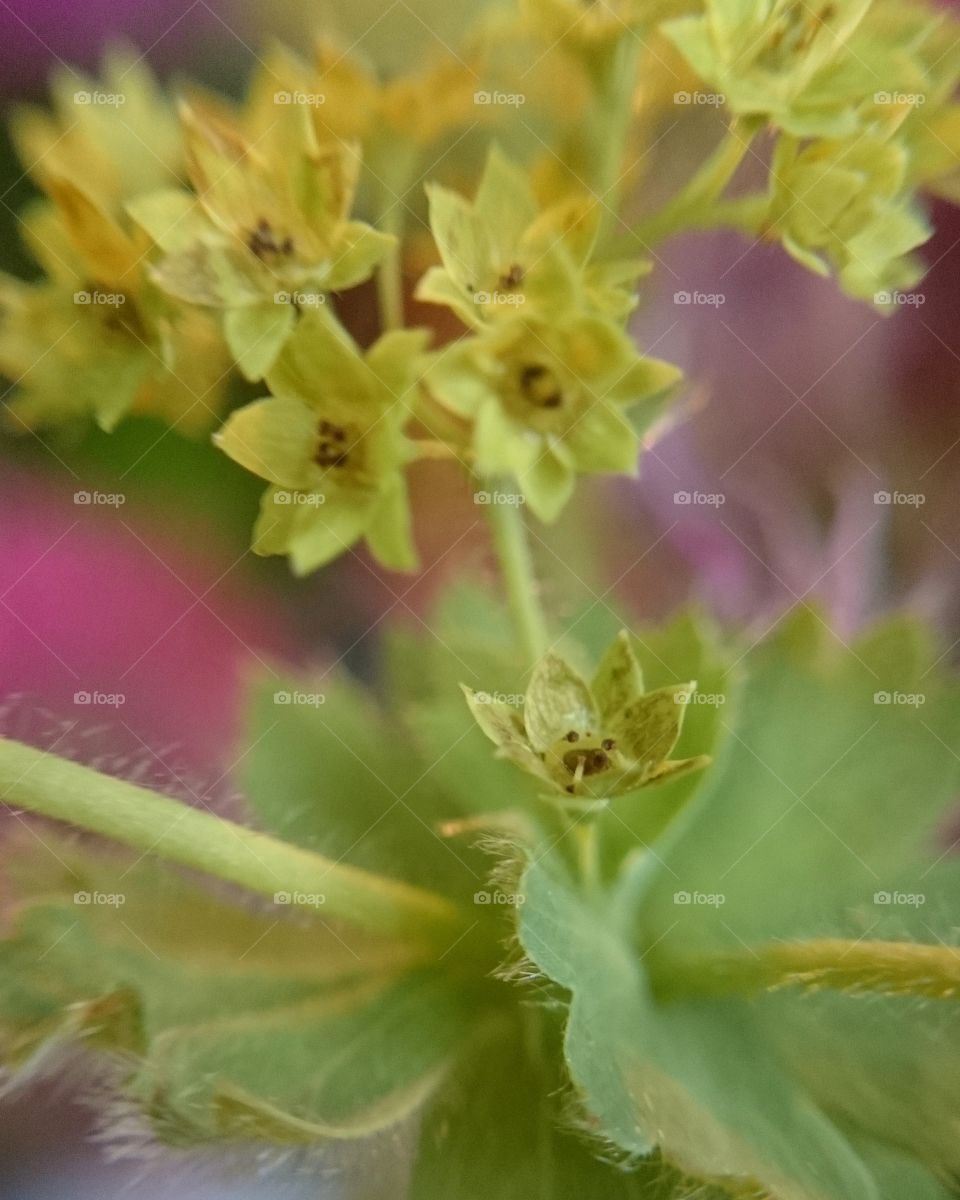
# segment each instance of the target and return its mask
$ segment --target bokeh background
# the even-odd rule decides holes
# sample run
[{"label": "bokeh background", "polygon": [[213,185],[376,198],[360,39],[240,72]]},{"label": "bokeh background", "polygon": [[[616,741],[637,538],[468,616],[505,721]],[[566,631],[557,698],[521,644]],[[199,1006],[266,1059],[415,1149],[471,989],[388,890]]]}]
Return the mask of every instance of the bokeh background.
[{"label": "bokeh background", "polygon": [[[588,485],[578,512],[538,537],[536,551],[552,611],[573,617],[586,603],[620,607],[635,617],[656,618],[692,600],[702,604],[739,638],[758,637],[796,604],[818,604],[840,639],[891,607],[906,605],[935,621],[949,656],[960,633],[959,408],[960,218],[948,205],[932,204],[937,233],[924,252],[930,268],[914,302],[889,319],[840,296],[831,283],[810,276],[774,246],[753,246],[729,234],[681,238],[663,247],[635,329],[642,346],[685,367],[689,377],[682,418],[649,449],[639,482]],[[384,621],[429,622],[431,599],[451,577],[467,570],[492,571],[481,517],[464,487],[436,464],[418,467],[414,490],[423,575],[414,580],[383,574],[361,554],[348,556],[313,579],[294,582],[283,562],[258,560],[247,549],[260,485],[211,448],[146,420],[133,420],[109,438],[93,429],[71,436],[0,436],[0,728],[31,740],[64,738],[76,757],[124,759],[144,778],[179,779],[188,793],[215,794],[239,755],[243,688],[250,673],[341,659],[361,675],[371,667]],[[432,41],[449,39],[474,13],[466,2],[343,0],[325,6],[292,0],[0,0],[0,98],[5,106],[42,100],[51,70],[95,67],[105,46],[121,38],[138,48],[172,85],[185,76],[237,95],[260,49],[275,35],[302,45],[312,29],[332,27],[389,72],[410,65]],[[139,1164],[105,1162],[69,1082],[0,1101],[0,1196],[21,1200],[145,1197],[317,1196],[316,1185],[287,1164],[254,1185],[225,1175],[216,1160],[188,1167],[174,1162],[143,1175]],[[32,189],[5,136],[0,132],[0,270],[31,271],[18,242],[18,213]],[[91,713],[74,700],[81,690],[123,695],[123,705]],[[120,494],[120,507],[91,508],[73,502],[78,490]],[[355,318],[362,328],[372,297],[360,293]],[[715,296],[712,304],[682,303],[694,292]],[[914,503],[885,503],[885,494],[915,497]]]}]

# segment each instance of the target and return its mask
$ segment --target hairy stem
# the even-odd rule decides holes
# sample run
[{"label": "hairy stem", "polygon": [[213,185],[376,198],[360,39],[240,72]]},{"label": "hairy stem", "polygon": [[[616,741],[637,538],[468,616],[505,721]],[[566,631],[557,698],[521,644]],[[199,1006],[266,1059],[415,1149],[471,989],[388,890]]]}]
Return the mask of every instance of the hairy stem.
[{"label": "hairy stem", "polygon": [[271,898],[279,892],[289,893],[293,904],[300,893],[312,909],[308,896],[324,895],[323,912],[377,934],[453,939],[463,919],[454,905],[439,895],[343,864],[118,779],[102,775],[81,765],[6,739],[0,739],[0,801],[11,808],[27,810],[115,840],[138,851],[210,874]]},{"label": "hairy stem", "polygon": [[386,154],[375,158],[379,172],[376,177],[382,194],[378,226],[381,232],[390,234],[397,240],[382,261],[377,271],[376,284],[381,331],[403,328],[405,322],[402,241],[406,220],[407,208],[406,199],[416,167],[416,152],[412,145],[392,145]]},{"label": "hairy stem", "polygon": [[793,942],[771,943],[741,950],[681,958],[658,957],[653,970],[658,994],[663,998],[746,994],[785,987],[822,988],[849,992],[951,999],[960,997],[960,950],[948,946],[888,941],[851,941],[834,937]]},{"label": "hairy stem", "polygon": [[491,489],[491,500],[488,510],[493,537],[506,587],[508,599],[520,642],[529,663],[537,662],[543,655],[547,646],[547,630],[539,601],[537,587],[523,518],[517,505],[493,503],[497,494]]},{"label": "hairy stem", "polygon": [[632,235],[647,247],[689,227],[695,228],[702,227],[701,215],[719,199],[748,151],[754,136],[754,130],[735,120],[712,154],[688,182],[662,210],[634,228]]}]

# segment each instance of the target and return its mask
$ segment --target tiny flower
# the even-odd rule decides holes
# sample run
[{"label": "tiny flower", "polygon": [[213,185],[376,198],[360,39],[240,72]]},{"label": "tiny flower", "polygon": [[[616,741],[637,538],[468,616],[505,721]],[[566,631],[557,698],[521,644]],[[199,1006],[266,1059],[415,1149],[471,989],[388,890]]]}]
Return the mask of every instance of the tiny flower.
[{"label": "tiny flower", "polygon": [[145,273],[150,240],[104,208],[95,195],[66,177],[48,174],[43,181],[53,203],[37,206],[24,224],[28,241],[46,277],[32,284],[0,275],[0,371],[17,381],[17,393],[10,405],[12,430],[51,426],[92,416],[107,431],[128,414],[159,416],[189,433],[207,427],[222,397],[229,365],[223,340],[214,322],[204,312],[176,310],[152,287]]},{"label": "tiny flower", "polygon": [[708,756],[679,760],[668,759],[680,736],[686,704],[696,685],[693,681],[644,693],[641,669],[634,653],[629,635],[624,631],[612,642],[589,685],[557,654],[549,653],[536,665],[521,709],[464,688],[468,704],[483,733],[498,747],[498,753],[563,796],[595,801],[625,794],[709,764]]},{"label": "tiny flower", "polygon": [[865,300],[878,294],[911,287],[923,274],[923,265],[909,254],[929,238],[929,225],[905,192],[909,154],[899,142],[862,134],[850,142],[814,141],[797,150],[792,144],[778,150],[771,175],[771,201],[769,228],[794,258],[821,275],[833,270],[845,292]]},{"label": "tiny flower", "polygon": [[[426,375],[428,389],[442,405],[473,422],[473,454],[480,474],[514,476],[533,512],[543,521],[554,520],[569,499],[578,473],[634,473],[641,444],[637,426],[648,428],[660,413],[661,399],[682,373],[670,364],[638,354],[627,334],[614,322],[598,316],[574,316],[549,322],[517,316],[435,353]],[[624,409],[641,405],[636,424],[627,419]]]},{"label": "tiny flower", "polygon": [[296,325],[297,307],[293,302],[278,303],[277,296],[311,295],[351,288],[367,279],[393,244],[393,238],[349,217],[359,172],[358,150],[348,146],[319,143],[306,106],[278,107],[272,126],[252,141],[241,127],[184,105],[182,112],[189,175],[197,196],[170,190],[140,198],[130,211],[167,255],[152,270],[159,287],[180,301],[223,310],[225,338],[241,370],[251,381],[264,377]]},{"label": "tiny flower", "polygon": [[365,355],[321,314],[305,315],[266,379],[274,395],[255,401],[231,415],[214,440],[232,458],[273,485],[264,495],[252,545],[258,554],[288,554],[295,573],[304,575],[339,555],[363,537],[376,557],[388,568],[406,571],[415,567],[404,468],[417,455],[414,445],[402,432],[409,415],[404,398],[416,380],[417,364],[427,337],[423,330],[396,331],[384,335]]},{"label": "tiny flower", "polygon": [[876,90],[876,80],[883,78],[869,60],[874,47],[871,41],[857,51],[850,44],[870,5],[870,0],[827,0],[817,3],[738,4],[727,0],[707,0],[704,14],[684,16],[664,23],[662,28],[704,82],[723,95],[732,112],[739,116],[764,118],[795,136],[845,136],[858,128],[857,105]]},{"label": "tiny flower", "polygon": [[527,174],[494,147],[490,152],[472,205],[457,193],[434,183],[428,186],[431,229],[444,265],[430,269],[419,283],[417,299],[449,306],[468,326],[478,328],[513,315],[519,310],[546,318],[577,309],[624,317],[636,302],[626,286],[649,269],[649,263],[639,258],[590,264],[599,232],[601,208],[593,197],[573,196],[540,212]]}]

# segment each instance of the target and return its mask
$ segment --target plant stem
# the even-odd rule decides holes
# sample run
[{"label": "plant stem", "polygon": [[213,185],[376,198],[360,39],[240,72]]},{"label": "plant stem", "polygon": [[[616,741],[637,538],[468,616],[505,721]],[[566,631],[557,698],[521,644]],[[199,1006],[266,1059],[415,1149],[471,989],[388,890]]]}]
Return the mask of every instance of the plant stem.
[{"label": "plant stem", "polygon": [[599,118],[594,134],[598,148],[596,174],[598,194],[603,207],[601,222],[601,238],[608,234],[618,217],[623,188],[622,171],[632,117],[632,107],[639,55],[639,42],[627,32],[616,44],[601,90]]},{"label": "plant stem", "polygon": [[[488,510],[493,537],[505,583],[510,606],[521,645],[529,663],[534,663],[543,656],[548,642],[545,622],[539,602],[535,577],[523,518],[518,506],[490,502]],[[491,488],[491,501],[495,494]]]},{"label": "plant stem", "polygon": [[382,232],[390,234],[397,240],[385,256],[378,269],[376,282],[381,332],[404,327],[403,241],[406,213],[406,198],[416,166],[416,150],[411,144],[399,145],[393,144],[377,160],[384,173],[379,179],[382,193],[379,227]]},{"label": "plant stem", "polygon": [[0,801],[13,808],[21,808],[110,838],[136,850],[207,873],[272,898],[279,892],[289,893],[294,904],[297,894],[324,896],[323,912],[375,933],[423,938],[455,936],[463,918],[454,905],[439,895],[332,860],[132,784],[13,741],[0,738]]},{"label": "plant stem", "polygon": [[741,122],[734,121],[712,154],[689,181],[660,212],[636,226],[632,232],[634,237],[649,246],[689,226],[697,227],[702,210],[714,204],[722,194],[748,151],[754,136],[754,130]]},{"label": "plant stem", "polygon": [[950,999],[960,997],[960,950],[948,946],[888,941],[850,941],[836,937],[803,941],[766,944],[749,949],[675,959],[664,956],[651,965],[658,994],[663,998],[741,994],[792,986],[814,989],[825,988],[849,992]]}]

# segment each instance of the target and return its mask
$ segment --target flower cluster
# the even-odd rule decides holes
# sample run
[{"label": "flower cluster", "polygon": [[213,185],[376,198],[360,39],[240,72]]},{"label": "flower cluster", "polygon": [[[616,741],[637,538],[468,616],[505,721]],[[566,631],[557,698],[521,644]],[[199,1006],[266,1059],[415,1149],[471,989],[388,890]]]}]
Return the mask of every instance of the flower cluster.
[{"label": "flower cluster", "polygon": [[[325,36],[305,59],[279,47],[265,54],[242,102],[192,92],[174,104],[130,54],[109,57],[100,82],[58,77],[52,113],[29,108],[13,119],[14,140],[43,196],[22,221],[42,275],[35,283],[0,275],[0,370],[18,385],[7,407],[12,429],[94,419],[108,431],[127,416],[156,416],[189,435],[221,422],[235,373],[272,393],[227,418],[216,444],[272,484],[254,538],[257,552],[288,555],[297,572],[313,570],[362,537],[389,568],[414,568],[406,471],[418,457],[443,457],[492,486],[502,479],[540,521],[556,520],[584,474],[632,475],[681,379],[678,369],[638,349],[628,329],[658,237],[725,224],[773,240],[812,271],[834,274],[847,293],[876,302],[915,283],[921,270],[913,252],[929,235],[917,189],[958,192],[960,40],[950,16],[905,0],[842,0],[814,7],[791,0],[578,4],[570,0],[523,0],[514,7],[491,6],[458,47],[424,59],[408,75],[390,76]],[[660,155],[686,151],[674,88],[678,78],[713,98],[718,147],[665,206],[646,212],[643,172]],[[359,304],[342,296],[375,280],[382,338],[364,355],[348,325]],[[737,193],[734,175],[748,153],[767,171],[759,192]],[[412,293],[435,334],[403,329]]]}]

